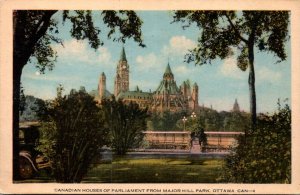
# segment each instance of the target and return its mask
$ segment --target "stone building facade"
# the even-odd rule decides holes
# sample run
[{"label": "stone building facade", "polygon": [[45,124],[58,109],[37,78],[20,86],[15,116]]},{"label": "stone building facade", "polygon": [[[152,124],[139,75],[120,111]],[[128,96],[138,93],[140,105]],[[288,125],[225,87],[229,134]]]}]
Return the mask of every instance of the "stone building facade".
[{"label": "stone building facade", "polygon": [[[125,50],[123,46],[121,53],[120,58],[118,62],[116,70],[116,74],[114,82],[114,93],[112,94],[118,99],[122,99],[125,103],[134,102],[138,104],[142,109],[147,107],[150,111],[155,112],[172,111],[170,112],[191,111],[197,111],[199,108],[198,100],[199,96],[199,88],[196,82],[191,87],[190,80],[185,81],[178,87],[177,85],[169,63],[168,63],[162,78],[156,90],[152,92],[144,92],[136,86],[135,90],[131,91],[129,89],[129,65],[127,60]],[[106,88],[106,78],[105,73],[102,73],[99,79],[98,90],[91,93],[95,96],[95,99],[101,103],[101,99],[106,98],[110,98],[112,95]]]}]

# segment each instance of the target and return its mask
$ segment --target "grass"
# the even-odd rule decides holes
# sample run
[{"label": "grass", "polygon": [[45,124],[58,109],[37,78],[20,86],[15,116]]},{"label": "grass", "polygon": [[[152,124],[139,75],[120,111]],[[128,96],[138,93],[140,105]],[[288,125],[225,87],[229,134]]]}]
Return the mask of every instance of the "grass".
[{"label": "grass", "polygon": [[185,158],[144,158],[136,159],[118,158],[98,164],[92,169],[89,172],[82,182],[86,183],[215,183],[221,172],[222,164],[223,163],[222,159],[213,159],[197,157],[189,157]]}]

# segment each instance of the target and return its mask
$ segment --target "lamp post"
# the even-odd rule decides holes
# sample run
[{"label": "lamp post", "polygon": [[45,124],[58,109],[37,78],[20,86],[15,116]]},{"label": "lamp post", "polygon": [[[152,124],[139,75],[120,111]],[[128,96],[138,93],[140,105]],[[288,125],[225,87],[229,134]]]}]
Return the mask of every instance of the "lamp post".
[{"label": "lamp post", "polygon": [[195,125],[195,121],[197,116],[195,112],[192,112],[191,116],[192,120],[193,124],[192,122],[193,128],[198,128],[193,125]]},{"label": "lamp post", "polygon": [[185,130],[185,124],[187,120],[188,119],[184,116],[182,119],[184,126],[184,132]]},{"label": "lamp post", "polygon": [[193,119],[197,118],[196,117],[196,113],[194,112],[192,112],[191,117]]}]

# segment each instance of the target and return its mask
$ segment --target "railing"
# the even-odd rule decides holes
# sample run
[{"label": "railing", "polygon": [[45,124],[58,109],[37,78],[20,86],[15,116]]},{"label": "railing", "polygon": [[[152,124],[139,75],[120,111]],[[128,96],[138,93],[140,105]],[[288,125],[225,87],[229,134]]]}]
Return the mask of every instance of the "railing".
[{"label": "railing", "polygon": [[[149,145],[147,148],[158,149],[181,150],[190,150],[192,146],[191,140],[191,136],[189,131],[145,131],[145,141],[147,141]],[[236,144],[236,137],[245,133],[241,132],[230,132],[208,131],[204,132],[207,136],[207,144],[205,148],[206,152],[216,152],[229,151],[232,145]]]}]

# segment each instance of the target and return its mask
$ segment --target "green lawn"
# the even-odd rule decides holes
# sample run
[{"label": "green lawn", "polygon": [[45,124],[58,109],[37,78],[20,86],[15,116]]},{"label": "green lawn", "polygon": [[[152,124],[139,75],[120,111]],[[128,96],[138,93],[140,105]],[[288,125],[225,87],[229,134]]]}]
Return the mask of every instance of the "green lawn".
[{"label": "green lawn", "polygon": [[139,158],[134,159],[119,158],[115,159],[111,162],[106,161],[101,164],[97,164],[94,168],[89,171],[88,175],[84,178],[83,182],[88,183],[214,183],[220,174],[222,166],[222,159],[218,159],[195,157],[189,157],[187,158]]}]

